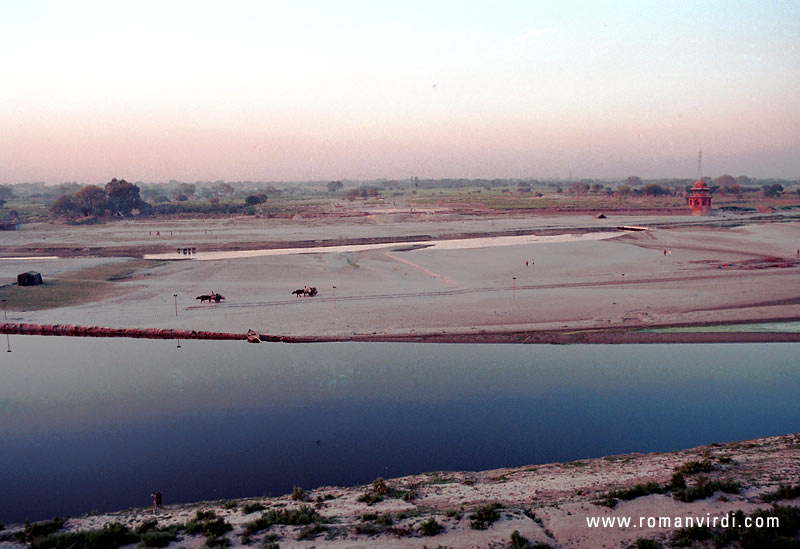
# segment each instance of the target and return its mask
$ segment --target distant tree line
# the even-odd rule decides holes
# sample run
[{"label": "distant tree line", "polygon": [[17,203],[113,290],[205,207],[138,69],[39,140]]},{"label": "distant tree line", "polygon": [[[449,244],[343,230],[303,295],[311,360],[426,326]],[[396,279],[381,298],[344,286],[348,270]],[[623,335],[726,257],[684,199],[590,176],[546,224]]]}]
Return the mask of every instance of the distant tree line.
[{"label": "distant tree line", "polygon": [[135,210],[139,213],[145,214],[150,213],[153,206],[141,199],[139,187],[124,180],[111,179],[103,188],[95,185],[88,185],[73,194],[67,194],[60,197],[51,205],[50,210],[52,214],[65,217],[118,215],[119,216],[130,216]]}]

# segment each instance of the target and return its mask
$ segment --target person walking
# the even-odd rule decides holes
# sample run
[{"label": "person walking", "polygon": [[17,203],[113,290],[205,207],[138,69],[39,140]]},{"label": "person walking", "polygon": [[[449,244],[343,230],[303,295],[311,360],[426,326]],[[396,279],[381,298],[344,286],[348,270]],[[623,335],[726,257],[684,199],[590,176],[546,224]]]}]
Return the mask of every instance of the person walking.
[{"label": "person walking", "polygon": [[159,508],[161,508],[163,499],[162,493],[159,491],[155,491],[157,492],[150,494],[153,498],[153,513],[154,515],[158,513]]}]

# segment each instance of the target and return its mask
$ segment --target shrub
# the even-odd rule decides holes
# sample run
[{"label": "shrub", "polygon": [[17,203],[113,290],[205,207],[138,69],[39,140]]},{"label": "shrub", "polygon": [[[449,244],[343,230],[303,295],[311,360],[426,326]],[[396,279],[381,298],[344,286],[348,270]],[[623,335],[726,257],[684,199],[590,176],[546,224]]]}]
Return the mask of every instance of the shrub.
[{"label": "shrub", "polygon": [[302,488],[298,486],[294,486],[292,492],[291,499],[295,501],[306,501],[307,497],[306,493]]},{"label": "shrub", "polygon": [[643,538],[638,538],[635,543],[636,549],[662,549],[662,545],[659,541]]},{"label": "shrub", "polygon": [[702,542],[711,539],[713,535],[711,531],[708,527],[705,526],[701,527],[682,528],[674,533],[672,539],[672,547],[691,547],[695,541]]},{"label": "shrub", "polygon": [[358,535],[365,535],[369,536],[376,535],[382,532],[382,529],[374,525],[368,524],[360,524],[355,526],[355,533]]},{"label": "shrub", "polygon": [[156,529],[144,532],[139,534],[142,547],[154,547],[161,548],[166,547],[173,542],[178,540],[178,526],[173,526],[165,529]]},{"label": "shrub", "polygon": [[387,495],[389,491],[389,488],[385,481],[382,477],[377,477],[372,484],[372,489],[375,494],[383,495]]},{"label": "shrub", "polygon": [[786,499],[794,499],[800,497],[800,484],[792,486],[781,486],[773,492],[761,495],[761,500],[765,502],[771,502]]},{"label": "shrub", "polygon": [[717,491],[734,494],[739,493],[741,489],[741,485],[735,482],[723,479],[713,481],[709,481],[702,475],[698,477],[696,485],[679,490],[674,493],[674,497],[680,501],[689,502],[707,498],[711,496]]},{"label": "shrub", "polygon": [[374,504],[382,501],[385,499],[381,495],[372,493],[368,491],[358,497],[357,501],[365,503],[370,506],[374,505]]},{"label": "shrub", "polygon": [[662,494],[668,491],[668,486],[662,486],[654,482],[649,482],[645,484],[638,484],[632,487],[625,489],[616,490],[602,496],[599,500],[595,501],[596,504],[612,508],[614,508],[619,500],[629,501],[637,498],[652,494]]},{"label": "shrub", "polygon": [[434,517],[430,517],[429,519],[421,523],[420,528],[421,531],[424,536],[434,536],[440,533],[444,528],[438,523]]},{"label": "shrub", "polygon": [[298,533],[297,540],[303,540],[312,539],[316,538],[319,534],[327,530],[327,527],[323,526],[321,523],[317,522],[311,526],[304,528]]},{"label": "shrub", "polygon": [[474,514],[469,517],[471,520],[470,527],[473,529],[483,530],[500,518],[498,510],[503,508],[503,505],[498,503],[493,503],[479,507]]},{"label": "shrub", "polygon": [[538,542],[533,544],[523,536],[519,533],[516,529],[511,535],[511,542],[508,549],[552,549],[550,545],[545,543]]},{"label": "shrub", "polygon": [[114,548],[135,543],[140,541],[140,537],[124,525],[117,522],[105,525],[103,529],[53,535],[35,540],[32,537],[31,542],[34,547],[49,548],[68,548],[75,547],[98,548]]},{"label": "shrub", "polygon": [[56,517],[49,521],[44,521],[33,523],[26,522],[24,530],[25,536],[30,539],[47,536],[62,529],[67,519],[65,518]]},{"label": "shrub", "polygon": [[703,461],[690,461],[676,468],[674,472],[685,475],[689,475],[703,472],[707,473],[713,471],[715,467],[711,461],[705,458]]},{"label": "shrub", "polygon": [[529,540],[520,534],[518,530],[514,530],[511,535],[511,541],[508,549],[529,549],[531,546]]},{"label": "shrub", "polygon": [[242,512],[245,514],[251,514],[255,512],[262,511],[266,509],[264,505],[258,502],[253,502],[251,503],[247,503],[242,506]]},{"label": "shrub", "polygon": [[206,536],[206,547],[227,547],[230,543],[228,539],[223,537],[225,533],[229,532],[234,528],[222,518],[217,516],[215,512],[211,511],[198,510],[193,518],[186,526],[186,533],[192,535],[202,534]]},{"label": "shrub", "polygon": [[256,533],[268,529],[274,524],[291,525],[305,525],[324,522],[323,517],[310,507],[305,504],[296,509],[272,509],[254,521],[245,524],[243,528],[243,540]]}]

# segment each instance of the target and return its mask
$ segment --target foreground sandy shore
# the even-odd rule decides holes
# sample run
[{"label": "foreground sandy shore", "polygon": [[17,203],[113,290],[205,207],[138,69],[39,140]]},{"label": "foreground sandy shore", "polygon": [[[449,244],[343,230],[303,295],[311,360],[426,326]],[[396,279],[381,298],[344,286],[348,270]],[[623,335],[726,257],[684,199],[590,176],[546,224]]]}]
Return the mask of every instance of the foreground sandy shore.
[{"label": "foreground sandy shore", "polygon": [[[263,334],[341,339],[438,337],[451,336],[453,341],[508,339],[504,334],[595,329],[613,330],[669,325],[792,320],[800,319],[800,221],[725,218],[635,217],[597,220],[590,216],[469,218],[375,216],[350,220],[270,220],[260,219],[121,222],[89,227],[35,226],[3,236],[9,244],[0,263],[0,283],[13,283],[17,273],[33,269],[42,272],[47,282],[140,255],[143,249],[172,250],[185,245],[201,250],[328,245],[340,242],[504,234],[562,234],[562,240],[444,250],[402,245],[352,252],[325,252],[205,261],[139,262],[131,275],[99,287],[83,303],[32,311],[21,292],[15,294],[7,287],[9,322],[244,332],[251,329]],[[586,231],[616,231],[622,225],[652,227],[644,232],[619,232],[615,239],[583,240]],[[221,304],[201,304],[194,297],[214,291],[227,297]],[[290,292],[305,285],[318,287],[318,297],[297,299]],[[7,259],[42,254],[65,255],[59,259]]]},{"label": "foreground sandy shore", "polygon": [[[260,546],[271,541],[285,547],[508,547],[514,530],[531,542],[566,548],[627,547],[641,537],[666,542],[680,528],[648,526],[649,517],[721,517],[741,509],[746,515],[772,506],[761,497],[775,492],[779,486],[800,484],[800,433],[739,442],[710,445],[671,453],[629,454],[589,460],[478,472],[437,472],[398,478],[350,488],[326,487],[283,497],[168,505],[155,516],[150,508],[133,509],[109,514],[71,518],[53,535],[99,529],[116,522],[134,531],[155,518],[154,529],[189,524],[201,514],[206,522],[217,519],[217,527],[232,546]],[[719,480],[731,493],[712,488],[708,496],[684,503],[678,491],[639,495],[624,491],[637,485],[668,487],[681,467],[688,489]],[[264,515],[276,518],[305,506],[305,514],[314,518],[318,524],[274,525],[258,530],[249,525]],[[202,547],[209,536],[198,531],[193,535],[179,530],[171,547]],[[587,517],[632,517],[632,526],[588,527]],[[14,546],[25,538],[23,525],[10,525],[0,535],[0,544]],[[797,493],[777,500],[780,505],[797,506]],[[437,533],[423,531],[423,524],[433,519],[441,528]],[[613,508],[600,504],[613,498],[618,500]],[[242,538],[248,529],[254,533]]]}]

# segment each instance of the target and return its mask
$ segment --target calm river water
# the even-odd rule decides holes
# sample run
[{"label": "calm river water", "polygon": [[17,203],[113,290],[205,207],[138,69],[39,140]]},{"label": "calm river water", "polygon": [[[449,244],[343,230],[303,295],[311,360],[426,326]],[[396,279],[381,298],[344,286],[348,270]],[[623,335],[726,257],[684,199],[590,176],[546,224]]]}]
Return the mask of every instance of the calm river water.
[{"label": "calm river water", "polygon": [[667,451],[703,444],[800,431],[798,344],[556,346],[347,343],[295,345],[228,342],[174,341],[11,336],[11,353],[0,352],[0,518],[5,523],[148,505],[150,492],[161,490],[167,503],[288,493],[293,486],[350,485],[384,477],[437,470],[471,470],[578,459],[627,452]]}]

